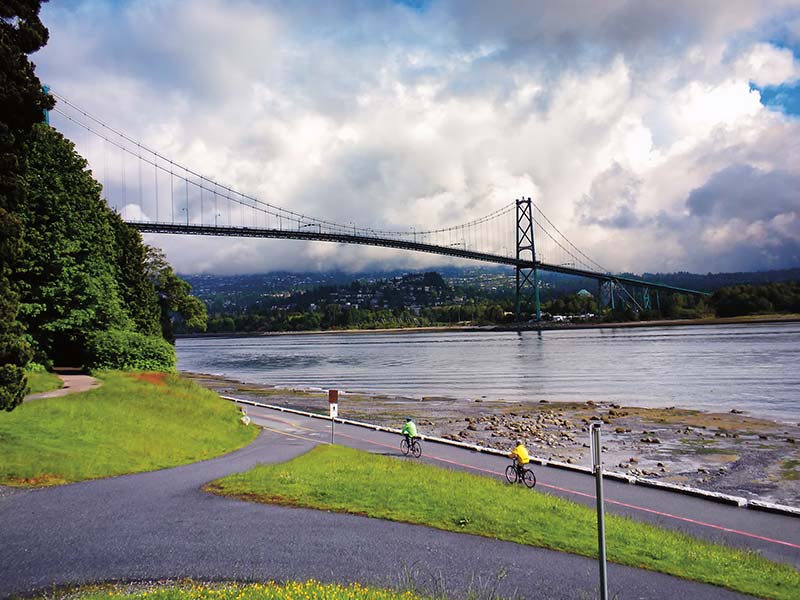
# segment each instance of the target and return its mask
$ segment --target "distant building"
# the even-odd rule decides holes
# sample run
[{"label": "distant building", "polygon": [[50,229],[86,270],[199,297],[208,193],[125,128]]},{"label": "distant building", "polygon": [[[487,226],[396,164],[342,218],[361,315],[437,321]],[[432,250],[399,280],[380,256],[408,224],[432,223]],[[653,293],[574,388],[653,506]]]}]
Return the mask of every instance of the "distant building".
[{"label": "distant building", "polygon": [[576,293],[577,296],[586,297],[593,297],[592,293],[585,289],[582,289]]}]

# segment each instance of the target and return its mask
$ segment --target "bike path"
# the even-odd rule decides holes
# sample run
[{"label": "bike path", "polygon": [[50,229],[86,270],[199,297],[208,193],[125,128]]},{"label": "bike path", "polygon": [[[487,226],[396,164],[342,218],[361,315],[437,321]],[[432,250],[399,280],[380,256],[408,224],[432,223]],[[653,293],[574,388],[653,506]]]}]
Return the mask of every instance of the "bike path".
[{"label": "bike path", "polygon": [[[202,485],[226,474],[243,471],[259,463],[282,462],[309,450],[315,443],[325,443],[327,431],[273,415],[253,415],[269,427],[249,447],[220,458],[166,470],[15,493],[0,498],[0,598],[51,592],[53,587],[111,581],[147,581],[189,578],[200,580],[303,580],[312,578],[325,582],[355,582],[390,585],[412,580],[417,587],[462,598],[476,588],[503,597],[566,599],[597,596],[597,562],[583,557],[430,528],[351,515],[252,503],[215,496],[201,491]],[[609,565],[610,593],[617,598],[711,599],[746,598],[726,590],[614,564]]]},{"label": "bike path", "polygon": [[[800,567],[800,517],[751,510],[666,490],[633,485],[629,483],[605,479],[604,490],[606,511],[682,532],[711,541],[758,552],[767,558]],[[466,470],[504,480],[504,471],[510,461],[503,457],[430,441],[423,441],[423,461],[443,467]],[[532,462],[531,466],[537,478],[536,490],[595,507],[595,477],[586,473],[542,466]],[[399,456],[399,436],[362,427],[337,423],[335,427],[336,443],[375,452]],[[247,406],[249,416],[268,426],[282,419],[308,431],[314,440],[330,441],[330,422],[291,413]]]}]

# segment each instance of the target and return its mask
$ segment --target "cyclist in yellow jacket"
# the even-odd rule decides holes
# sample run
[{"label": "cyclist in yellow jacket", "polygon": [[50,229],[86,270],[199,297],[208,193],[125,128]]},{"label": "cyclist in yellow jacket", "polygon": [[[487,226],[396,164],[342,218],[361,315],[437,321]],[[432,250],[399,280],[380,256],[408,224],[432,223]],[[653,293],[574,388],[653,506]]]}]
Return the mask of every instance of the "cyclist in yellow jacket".
[{"label": "cyclist in yellow jacket", "polygon": [[522,440],[517,440],[516,444],[516,448],[510,453],[509,457],[513,459],[517,463],[520,465],[524,465],[530,463],[530,457],[527,449],[524,445]]}]

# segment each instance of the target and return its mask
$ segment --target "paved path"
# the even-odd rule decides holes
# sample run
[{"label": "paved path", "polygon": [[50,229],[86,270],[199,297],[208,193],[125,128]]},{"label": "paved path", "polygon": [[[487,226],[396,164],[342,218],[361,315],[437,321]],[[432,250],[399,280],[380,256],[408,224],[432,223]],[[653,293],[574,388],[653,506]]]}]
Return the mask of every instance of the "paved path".
[{"label": "paved path", "polygon": [[[199,490],[204,483],[229,473],[245,470],[260,462],[283,462],[330,438],[329,423],[250,408],[251,418],[267,427],[255,442],[242,450],[220,458],[173,469],[17,493],[0,499],[0,597],[44,591],[49,587],[115,580],[153,580],[179,578],[242,580],[308,579],[393,585],[411,578],[420,586],[463,597],[469,589],[493,590],[505,597],[568,599],[596,597],[597,569],[595,560],[489,539],[351,515],[250,503],[209,495]],[[720,589],[632,568],[609,565],[610,595],[620,598],[709,599],[746,597]],[[397,436],[337,424],[337,442],[396,455]],[[452,459],[453,466],[466,464],[468,456],[492,459],[443,445],[439,463]],[[434,444],[424,444],[426,460],[439,453]],[[539,486],[546,485],[547,476],[541,472]]]}]

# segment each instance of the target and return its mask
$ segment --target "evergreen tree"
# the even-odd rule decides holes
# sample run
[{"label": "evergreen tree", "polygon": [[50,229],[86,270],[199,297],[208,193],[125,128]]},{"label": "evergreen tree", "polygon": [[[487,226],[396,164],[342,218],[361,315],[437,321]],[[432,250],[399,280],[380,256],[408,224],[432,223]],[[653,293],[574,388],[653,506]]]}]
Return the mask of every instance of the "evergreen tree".
[{"label": "evergreen tree", "polygon": [[124,222],[118,214],[109,210],[110,221],[116,240],[116,256],[117,280],[124,306],[131,317],[138,332],[148,336],[162,336],[160,321],[161,313],[158,293],[148,274],[148,247],[143,243],[140,232]]},{"label": "evergreen tree", "polygon": [[35,341],[37,356],[50,358],[59,364],[79,366],[82,362],[84,342],[90,333],[100,330],[133,328],[133,320],[125,307],[117,278],[119,253],[111,212],[101,197],[101,186],[92,177],[85,160],[75,152],[73,144],[47,125],[39,125],[34,128],[27,146],[25,179],[28,184],[27,204],[20,212],[26,231],[24,260],[17,274],[23,302],[21,314],[28,333]]},{"label": "evergreen tree", "polygon": [[187,329],[205,331],[208,319],[206,305],[196,297],[190,295],[191,287],[186,281],[177,276],[161,250],[153,247],[147,247],[146,268],[147,275],[155,287],[159,298],[161,327],[163,337],[168,341],[174,343],[175,339],[172,323],[173,315],[178,314],[184,321]]},{"label": "evergreen tree", "polygon": [[21,402],[27,389],[24,367],[31,358],[31,350],[24,338],[22,326],[19,320],[19,294],[12,279],[23,249],[24,228],[16,213],[26,202],[24,185],[22,181],[23,165],[21,158],[26,137],[33,124],[43,120],[43,110],[52,108],[54,100],[44,93],[28,56],[45,45],[49,34],[39,18],[40,0],[0,1],[0,409],[11,410]]}]

